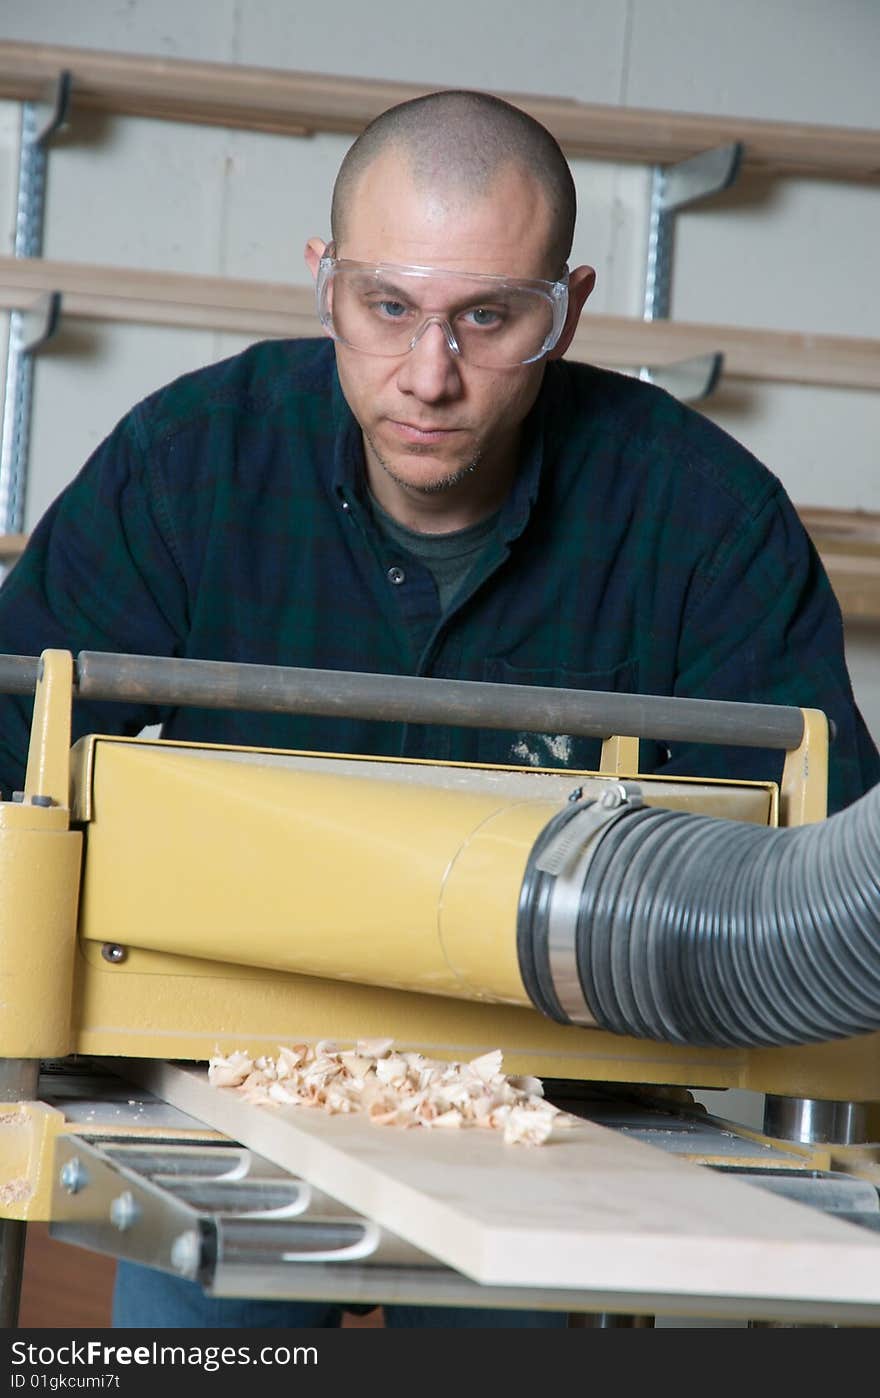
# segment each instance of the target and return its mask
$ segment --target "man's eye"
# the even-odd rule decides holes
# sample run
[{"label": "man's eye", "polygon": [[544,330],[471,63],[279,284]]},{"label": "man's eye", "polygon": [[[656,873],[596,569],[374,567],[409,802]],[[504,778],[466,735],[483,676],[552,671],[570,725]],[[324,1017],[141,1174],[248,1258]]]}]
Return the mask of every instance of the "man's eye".
[{"label": "man's eye", "polygon": [[471,308],[465,315],[464,319],[472,325],[478,328],[493,328],[502,324],[503,317],[500,311],[494,308],[481,306]]},{"label": "man's eye", "polygon": [[384,299],[373,302],[373,309],[382,317],[392,320],[403,319],[409,311],[405,304],[399,301]]}]

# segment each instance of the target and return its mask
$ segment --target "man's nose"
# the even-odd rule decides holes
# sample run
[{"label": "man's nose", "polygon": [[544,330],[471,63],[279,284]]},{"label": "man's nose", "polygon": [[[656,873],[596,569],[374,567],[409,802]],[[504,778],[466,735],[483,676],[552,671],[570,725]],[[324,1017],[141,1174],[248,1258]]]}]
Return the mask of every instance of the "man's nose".
[{"label": "man's nose", "polygon": [[459,360],[449,324],[437,316],[428,320],[421,326],[414,340],[412,348],[402,362],[398,375],[398,383],[401,391],[411,393],[425,401],[436,401],[455,394],[460,387]]}]

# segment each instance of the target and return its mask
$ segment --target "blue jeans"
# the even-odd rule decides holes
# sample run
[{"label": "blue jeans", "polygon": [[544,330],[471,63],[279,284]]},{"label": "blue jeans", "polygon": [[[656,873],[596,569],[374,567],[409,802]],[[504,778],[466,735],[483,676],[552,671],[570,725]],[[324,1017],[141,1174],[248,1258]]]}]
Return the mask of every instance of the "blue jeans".
[{"label": "blue jeans", "polygon": [[[197,1284],[136,1264],[119,1261],[113,1300],[113,1326],[125,1328],[339,1328],[344,1307],[337,1303],[207,1297]],[[567,1324],[567,1313],[451,1307],[392,1305],[384,1307],[387,1328],[564,1328]]]}]

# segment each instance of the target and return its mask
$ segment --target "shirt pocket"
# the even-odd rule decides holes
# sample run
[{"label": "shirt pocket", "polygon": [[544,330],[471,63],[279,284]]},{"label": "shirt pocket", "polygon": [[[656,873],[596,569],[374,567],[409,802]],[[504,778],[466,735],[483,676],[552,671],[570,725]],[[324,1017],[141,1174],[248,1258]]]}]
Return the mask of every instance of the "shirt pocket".
[{"label": "shirt pocket", "polygon": [[[480,733],[478,760],[509,765],[558,768],[593,771],[598,769],[601,750],[601,739],[546,732],[488,730]],[[516,667],[503,658],[486,658],[482,677],[490,682],[553,688],[592,690],[608,693],[637,693],[638,661],[630,658],[610,668],[583,672],[564,667],[531,669]]]}]

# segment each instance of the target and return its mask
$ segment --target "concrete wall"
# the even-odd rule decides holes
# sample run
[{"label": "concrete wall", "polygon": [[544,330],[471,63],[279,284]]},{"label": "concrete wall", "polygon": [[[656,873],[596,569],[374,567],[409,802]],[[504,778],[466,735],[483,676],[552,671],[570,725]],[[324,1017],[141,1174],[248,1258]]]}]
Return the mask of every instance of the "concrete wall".
[{"label": "concrete wall", "polygon": [[[880,7],[867,0],[586,0],[546,0],[539,6],[511,6],[508,0],[450,0],[441,8],[413,0],[386,0],[375,6],[340,0],[332,10],[289,0],[27,0],[0,0],[0,33],[4,38],[324,72],[567,96],[585,101],[793,121],[869,126],[877,122],[877,73],[880,69]],[[45,253],[50,258],[307,283],[300,251],[308,235],[326,234],[332,177],[350,138],[327,135],[295,139],[143,120],[80,115],[51,151]],[[876,188],[833,182],[745,178],[723,196],[683,212],[677,226],[671,314],[681,319],[844,334],[878,335],[880,211]],[[37,364],[27,522],[29,528],[130,403],[174,375],[232,352],[245,342],[241,337],[188,330],[82,324],[68,328]],[[796,503],[880,510],[880,394],[850,390],[724,381],[703,409],[751,448],[781,477]],[[641,314],[650,172],[643,167],[574,161],[581,213],[573,261],[590,261],[600,273],[592,310]],[[876,736],[880,737],[880,646],[875,629],[852,629],[847,641],[858,697]],[[11,246],[18,108],[0,103],[0,247]]]}]

